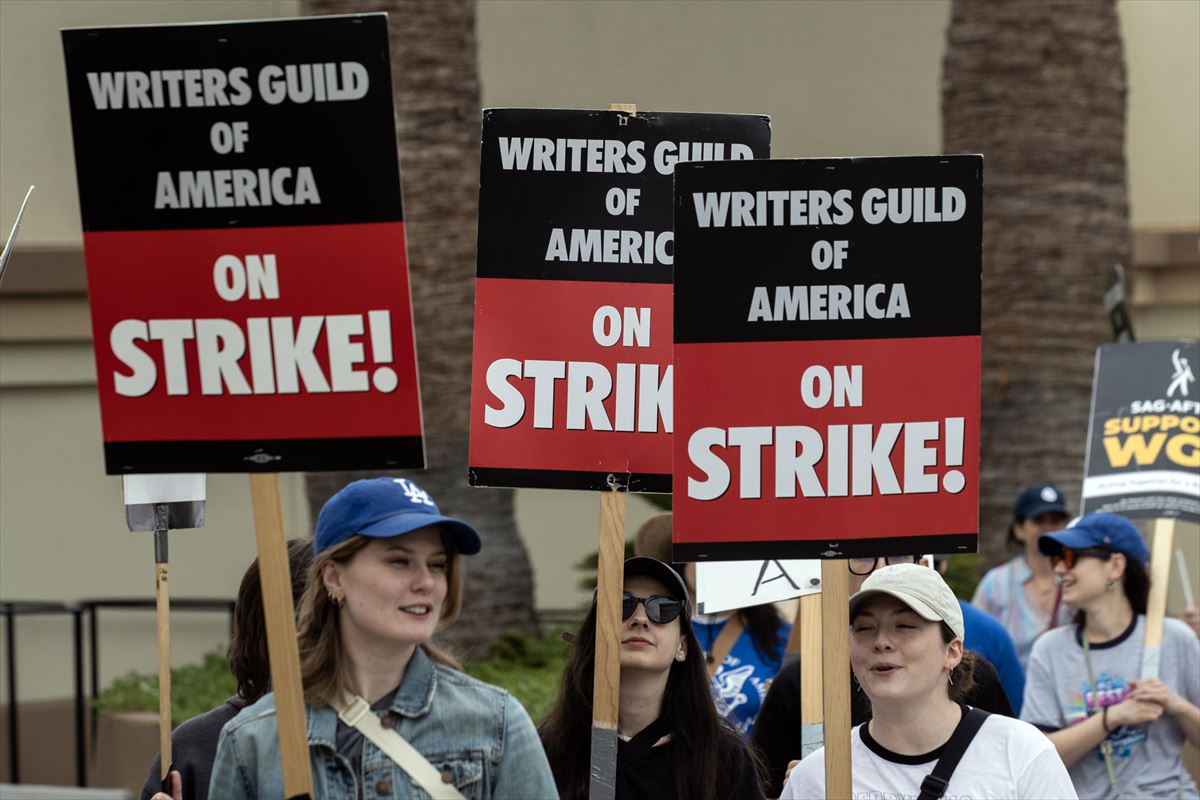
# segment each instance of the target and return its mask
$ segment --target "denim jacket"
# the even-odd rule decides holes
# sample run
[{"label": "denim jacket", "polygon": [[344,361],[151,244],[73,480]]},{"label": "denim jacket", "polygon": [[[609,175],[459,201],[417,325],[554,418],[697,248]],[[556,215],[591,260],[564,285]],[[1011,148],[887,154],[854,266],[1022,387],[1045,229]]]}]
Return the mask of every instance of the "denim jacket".
[{"label": "denim jacket", "polygon": [[[414,652],[391,707],[396,720],[394,730],[407,740],[470,800],[533,798],[558,799],[554,780],[537,733],[524,707],[506,691],[435,663],[419,646]],[[276,728],[273,692],[242,711],[221,730],[208,796],[227,800],[283,798],[284,794]],[[315,800],[355,798],[361,780],[363,800],[429,798],[428,794],[369,740],[364,740],[362,765],[351,764],[334,749],[338,717],[330,706],[306,707],[308,738]]]}]

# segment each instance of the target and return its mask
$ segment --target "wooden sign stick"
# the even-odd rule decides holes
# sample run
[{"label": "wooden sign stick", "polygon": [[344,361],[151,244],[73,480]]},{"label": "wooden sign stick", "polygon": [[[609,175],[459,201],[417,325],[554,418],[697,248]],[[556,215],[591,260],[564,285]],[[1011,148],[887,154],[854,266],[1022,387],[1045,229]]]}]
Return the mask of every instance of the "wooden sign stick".
[{"label": "wooden sign stick", "polygon": [[167,504],[156,504],[154,540],[155,560],[156,615],[159,680],[160,771],[164,789],[169,794],[168,776],[173,766],[172,761],[171,665],[170,660],[170,609],[168,575],[168,536],[169,508]]},{"label": "wooden sign stick", "polygon": [[846,560],[822,560],[821,624],[823,629],[822,648],[824,695],[823,699],[826,796],[830,800],[852,797],[852,786],[850,736],[851,730],[849,648],[849,574]]},{"label": "wooden sign stick", "polygon": [[1174,534],[1175,520],[1161,518],[1155,520],[1153,542],[1151,549],[1150,588],[1147,607],[1141,675],[1142,679],[1158,677],[1161,658],[1161,649]]},{"label": "wooden sign stick", "polygon": [[[625,545],[625,518],[628,495],[610,478],[610,491],[601,494],[597,579],[594,675],[589,800],[615,800],[615,791],[619,708],[621,601]],[[636,114],[636,105],[611,103],[610,110]]]},{"label": "wooden sign stick", "polygon": [[289,800],[312,797],[312,781],[307,740],[307,728],[300,671],[294,605],[283,523],[278,473],[259,473],[250,475],[251,493],[254,515],[272,687],[275,697],[277,728],[283,777],[283,797]]},{"label": "wooden sign stick", "polygon": [[598,557],[592,733],[589,800],[613,800],[615,796],[615,780],[619,710],[621,606],[625,544],[625,519],[628,494],[614,485],[611,491],[603,493],[600,499],[600,528]]}]

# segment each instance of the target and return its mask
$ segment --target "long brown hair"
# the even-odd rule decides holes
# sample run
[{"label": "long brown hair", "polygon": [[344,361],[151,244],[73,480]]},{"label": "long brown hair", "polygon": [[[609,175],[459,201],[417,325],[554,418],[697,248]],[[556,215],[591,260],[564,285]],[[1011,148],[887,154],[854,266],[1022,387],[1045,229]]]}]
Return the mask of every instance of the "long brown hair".
[{"label": "long brown hair", "polygon": [[[354,536],[320,554],[309,569],[308,584],[299,608],[298,637],[301,674],[306,702],[310,705],[325,705],[334,700],[344,687],[344,655],[341,648],[339,607],[330,598],[323,579],[324,566],[330,563],[347,564],[371,542],[371,537]],[[442,630],[456,620],[461,610],[463,583],[463,564],[451,538],[439,529],[447,556],[446,571],[448,590],[440,611],[438,630]],[[462,669],[461,664],[451,655],[431,642],[420,645],[433,661],[458,670]]]},{"label": "long brown hair", "polygon": [[[678,618],[687,653],[685,661],[672,661],[659,717],[665,722],[672,737],[674,779],[678,800],[721,800],[737,796],[740,759],[745,758],[753,765],[761,782],[765,773],[755,752],[717,713],[700,647],[686,612]],[[595,660],[596,607],[594,602],[574,640],[574,646],[564,668],[556,701],[538,730],[562,800],[587,800],[589,792],[590,734],[592,722],[592,695]]]},{"label": "long brown hair", "polygon": [[[237,683],[238,694],[249,702],[254,702],[270,690],[270,667],[261,586],[259,562],[257,557],[247,570],[241,582],[235,606],[233,631],[227,650],[227,659]],[[305,590],[312,561],[313,546],[310,539],[288,539],[287,548],[291,580],[293,604],[297,604]]]}]

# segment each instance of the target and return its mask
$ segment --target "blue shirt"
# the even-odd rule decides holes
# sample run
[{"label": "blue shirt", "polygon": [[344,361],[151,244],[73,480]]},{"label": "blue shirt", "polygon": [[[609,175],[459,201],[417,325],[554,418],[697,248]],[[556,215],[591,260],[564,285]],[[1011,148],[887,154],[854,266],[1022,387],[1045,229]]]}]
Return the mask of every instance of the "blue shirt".
[{"label": "blue shirt", "polygon": [[963,615],[965,631],[964,647],[983,656],[996,668],[1002,686],[1016,714],[1020,715],[1024,693],[1025,677],[1013,640],[1000,622],[985,612],[964,601],[959,599]]},{"label": "blue shirt", "polygon": [[[759,653],[748,629],[744,629],[712,678],[712,690],[717,702],[719,712],[745,737],[749,736],[771,682],[781,667],[792,625],[780,620],[774,651],[765,657]],[[724,627],[726,620],[707,621],[712,617],[693,617],[692,624],[698,640],[706,650],[710,649]]]}]

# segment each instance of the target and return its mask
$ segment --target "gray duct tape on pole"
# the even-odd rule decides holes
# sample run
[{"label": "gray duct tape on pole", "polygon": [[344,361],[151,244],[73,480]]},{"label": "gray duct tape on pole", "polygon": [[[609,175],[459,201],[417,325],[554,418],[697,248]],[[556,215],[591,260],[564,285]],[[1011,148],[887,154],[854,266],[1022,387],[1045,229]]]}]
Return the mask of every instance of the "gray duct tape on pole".
[{"label": "gray duct tape on pole", "polygon": [[823,723],[812,723],[801,725],[801,759],[806,758],[814,752],[824,746],[824,727]]},{"label": "gray duct tape on pole", "polygon": [[617,730],[593,725],[591,735],[591,768],[589,800],[611,800],[615,799],[617,751]]}]

